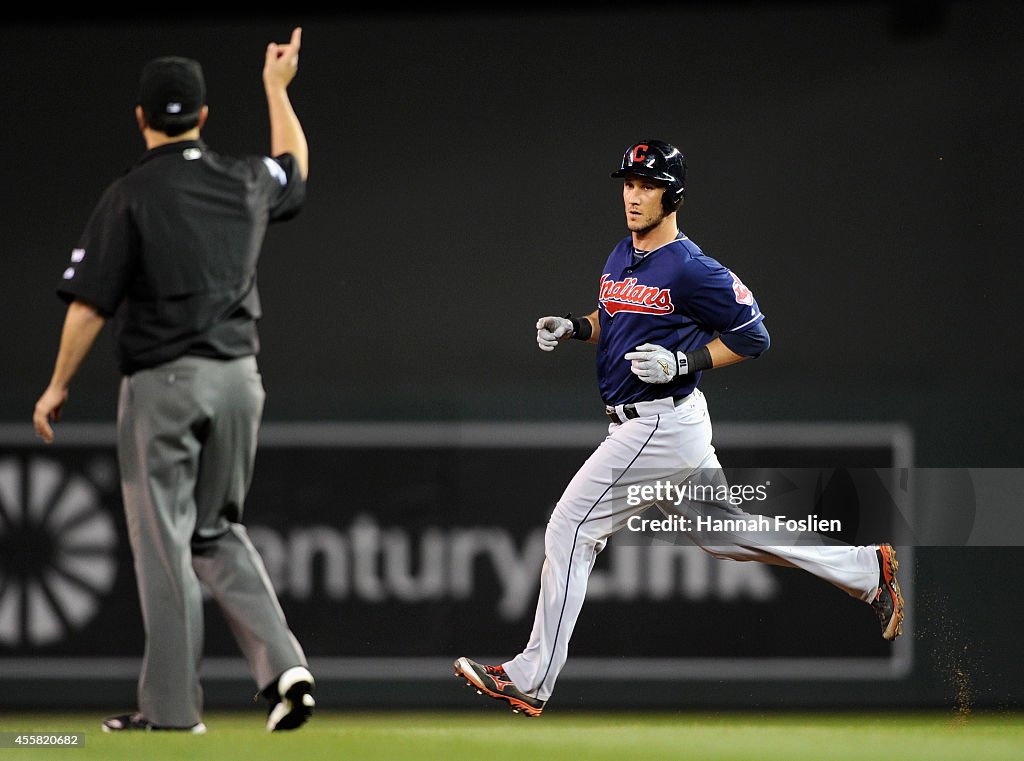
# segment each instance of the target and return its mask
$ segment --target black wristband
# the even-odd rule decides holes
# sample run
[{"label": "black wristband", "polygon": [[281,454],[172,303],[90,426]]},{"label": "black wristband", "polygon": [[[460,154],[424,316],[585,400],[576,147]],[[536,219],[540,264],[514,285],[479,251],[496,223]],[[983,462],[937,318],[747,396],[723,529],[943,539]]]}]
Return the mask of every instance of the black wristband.
[{"label": "black wristband", "polygon": [[706,345],[692,352],[677,352],[679,375],[690,374],[712,368],[713,364],[710,351]]},{"label": "black wristband", "polygon": [[580,318],[571,317],[571,313],[565,316],[571,321],[573,328],[573,333],[572,338],[585,341],[591,337],[593,329],[592,324],[586,317]]}]

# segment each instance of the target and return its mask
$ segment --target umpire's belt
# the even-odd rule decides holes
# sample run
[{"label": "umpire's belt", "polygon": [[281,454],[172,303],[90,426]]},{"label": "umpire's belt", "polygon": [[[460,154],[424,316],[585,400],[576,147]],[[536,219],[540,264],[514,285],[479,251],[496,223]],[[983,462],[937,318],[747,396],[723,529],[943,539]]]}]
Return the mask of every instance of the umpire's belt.
[{"label": "umpire's belt", "polygon": [[649,401],[617,405],[606,405],[605,412],[610,421],[617,424],[641,417],[661,414],[673,411],[675,407],[685,402],[690,397],[688,395],[677,399],[670,397]]}]

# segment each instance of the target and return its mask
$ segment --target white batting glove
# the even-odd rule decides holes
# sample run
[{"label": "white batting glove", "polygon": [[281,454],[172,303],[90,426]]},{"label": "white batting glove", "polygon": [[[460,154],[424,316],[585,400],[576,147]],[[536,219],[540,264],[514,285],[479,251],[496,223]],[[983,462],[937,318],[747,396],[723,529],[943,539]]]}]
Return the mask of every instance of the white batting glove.
[{"label": "white batting glove", "polygon": [[573,332],[573,325],[569,319],[555,316],[547,316],[539,319],[536,324],[537,332],[537,342],[540,349],[544,351],[552,351],[560,341],[571,339]]},{"label": "white batting glove", "polygon": [[643,381],[652,384],[668,383],[677,376],[679,370],[677,356],[675,352],[653,344],[646,343],[636,347],[635,351],[625,353],[624,358],[631,361],[631,371]]}]

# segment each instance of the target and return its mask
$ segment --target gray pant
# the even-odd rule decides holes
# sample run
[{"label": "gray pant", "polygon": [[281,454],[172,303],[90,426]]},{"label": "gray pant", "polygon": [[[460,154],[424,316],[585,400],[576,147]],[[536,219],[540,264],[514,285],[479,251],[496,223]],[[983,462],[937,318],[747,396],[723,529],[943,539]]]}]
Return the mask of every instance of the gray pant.
[{"label": "gray pant", "polygon": [[199,673],[204,636],[202,584],[208,589],[226,619],[260,689],[292,665],[308,665],[300,645],[290,631],[262,561],[242,525],[243,503],[250,485],[265,394],[254,356],[225,361],[188,356],[122,379],[118,409],[118,447],[124,505],[146,637],[145,649],[138,688],[139,711],[157,725],[185,727],[201,722],[203,706]]}]

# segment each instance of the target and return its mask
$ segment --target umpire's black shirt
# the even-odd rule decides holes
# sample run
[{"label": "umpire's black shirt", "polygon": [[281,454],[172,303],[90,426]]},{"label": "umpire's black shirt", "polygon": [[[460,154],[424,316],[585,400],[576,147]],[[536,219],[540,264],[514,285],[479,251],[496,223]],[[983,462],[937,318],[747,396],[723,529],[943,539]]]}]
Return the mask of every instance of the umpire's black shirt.
[{"label": "umpire's black shirt", "polygon": [[231,358],[259,353],[256,323],[261,315],[256,279],[257,264],[268,224],[295,216],[305,200],[305,184],[293,155],[287,154],[273,158],[257,156],[229,157],[213,153],[201,140],[169,143],[147,151],[128,172],[109,186],[94,209],[56,292],[65,302],[82,299],[108,318],[113,316],[118,364],[125,375],[187,354],[216,358]]}]

